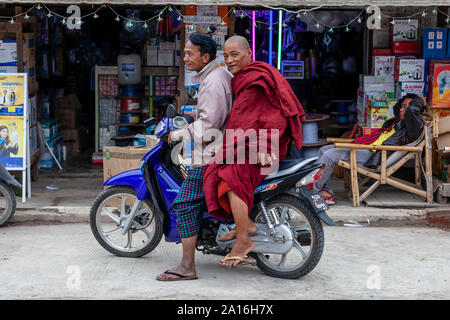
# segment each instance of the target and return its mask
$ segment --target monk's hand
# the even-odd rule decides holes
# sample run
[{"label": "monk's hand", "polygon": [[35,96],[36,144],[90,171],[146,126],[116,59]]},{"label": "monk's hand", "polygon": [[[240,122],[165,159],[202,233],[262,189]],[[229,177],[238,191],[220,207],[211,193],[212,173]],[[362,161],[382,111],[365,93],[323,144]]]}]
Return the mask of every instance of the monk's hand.
[{"label": "monk's hand", "polygon": [[272,162],[276,160],[277,158],[275,154],[270,154],[257,152],[257,163],[261,165],[263,167],[268,165],[272,165]]}]

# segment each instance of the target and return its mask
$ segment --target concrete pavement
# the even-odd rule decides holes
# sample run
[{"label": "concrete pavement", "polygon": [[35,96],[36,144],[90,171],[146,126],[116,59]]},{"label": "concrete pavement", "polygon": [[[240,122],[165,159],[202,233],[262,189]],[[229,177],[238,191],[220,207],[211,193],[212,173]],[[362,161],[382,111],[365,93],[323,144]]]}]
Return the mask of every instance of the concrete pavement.
[{"label": "concrete pavement", "polygon": [[248,266],[232,269],[224,268],[217,264],[218,256],[196,255],[198,280],[175,282],[162,282],[155,280],[156,275],[178,264],[181,252],[181,246],[163,240],[154,251],[141,258],[119,258],[104,250],[95,240],[88,225],[78,224],[28,226],[15,225],[0,228],[0,299],[219,299],[224,300],[235,299],[282,300],[317,299],[450,299],[450,251],[442,249],[450,247],[449,233],[438,228],[404,227],[399,228],[369,227],[361,228],[339,227],[325,227],[325,248],[320,262],[310,274],[297,280],[286,280],[268,277],[255,267]]},{"label": "concrete pavement", "polygon": [[[46,174],[41,174],[38,181],[32,183],[32,197],[23,204],[18,196],[16,213],[11,222],[15,223],[82,223],[87,222],[90,208],[96,196],[103,188],[103,172],[98,169],[85,169],[84,172],[69,172]],[[355,222],[367,223],[368,219],[372,223],[380,221],[415,222],[424,220],[428,217],[430,210],[448,210],[450,215],[450,206],[437,206],[431,208],[419,207],[420,203],[416,200],[411,206],[387,208],[375,207],[365,207],[353,208],[349,199],[344,197],[341,180],[334,180],[336,195],[337,205],[331,207],[326,213],[338,223]],[[390,192],[400,192],[394,190]]]}]

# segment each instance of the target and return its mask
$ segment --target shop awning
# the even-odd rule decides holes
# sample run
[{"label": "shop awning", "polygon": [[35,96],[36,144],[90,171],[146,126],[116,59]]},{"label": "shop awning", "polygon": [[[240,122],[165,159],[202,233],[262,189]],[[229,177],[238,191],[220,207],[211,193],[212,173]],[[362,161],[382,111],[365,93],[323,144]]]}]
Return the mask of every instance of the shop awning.
[{"label": "shop awning", "polygon": [[339,6],[356,7],[366,7],[369,3],[380,6],[450,6],[450,0],[361,0],[198,0],[194,1],[190,0],[173,0],[169,1],[147,0],[37,0],[0,0],[0,3],[6,3],[29,4],[33,3],[56,4],[96,4],[100,5],[105,3],[113,5],[189,5],[193,4],[198,5],[232,5],[249,6],[298,7],[302,6],[313,7],[322,6],[333,7]]}]

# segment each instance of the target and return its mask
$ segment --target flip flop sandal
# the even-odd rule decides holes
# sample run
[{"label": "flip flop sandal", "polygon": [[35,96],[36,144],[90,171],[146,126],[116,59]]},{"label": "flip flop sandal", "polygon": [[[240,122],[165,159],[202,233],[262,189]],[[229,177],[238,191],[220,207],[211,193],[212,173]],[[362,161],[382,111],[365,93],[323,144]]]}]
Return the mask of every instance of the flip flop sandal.
[{"label": "flip flop sandal", "polygon": [[173,275],[179,277],[177,278],[158,278],[157,276],[156,280],[161,281],[171,281],[190,280],[194,280],[199,278],[195,275],[185,276],[168,270],[163,273],[164,274]]},{"label": "flip flop sandal", "polygon": [[[229,257],[228,255],[222,260],[217,262],[222,266],[227,267],[237,267],[241,266],[248,265],[256,266],[256,261],[254,258],[246,256],[247,257],[241,257],[237,256]],[[226,261],[230,261],[228,260],[238,260],[238,263],[234,265],[226,266],[228,265],[222,264]]]},{"label": "flip flop sandal", "polygon": [[322,195],[324,199],[327,203],[329,205],[335,205],[336,203],[334,198],[332,197],[327,197]]}]

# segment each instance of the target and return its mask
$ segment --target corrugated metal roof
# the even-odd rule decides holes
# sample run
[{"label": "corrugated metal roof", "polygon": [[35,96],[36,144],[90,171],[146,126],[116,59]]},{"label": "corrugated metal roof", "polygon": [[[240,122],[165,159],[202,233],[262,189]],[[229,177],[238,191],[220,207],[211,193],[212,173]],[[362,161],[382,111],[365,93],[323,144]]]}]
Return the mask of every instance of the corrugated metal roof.
[{"label": "corrugated metal roof", "polygon": [[322,5],[327,6],[335,6],[364,7],[370,4],[381,6],[435,6],[450,6],[450,0],[198,0],[194,1],[190,0],[171,0],[167,1],[147,0],[37,0],[0,0],[0,3],[16,3],[18,4],[23,3],[66,4],[95,4],[132,5],[166,5],[170,4],[175,5],[226,5],[255,6],[272,6],[276,7],[280,6],[287,7],[314,7]]}]

